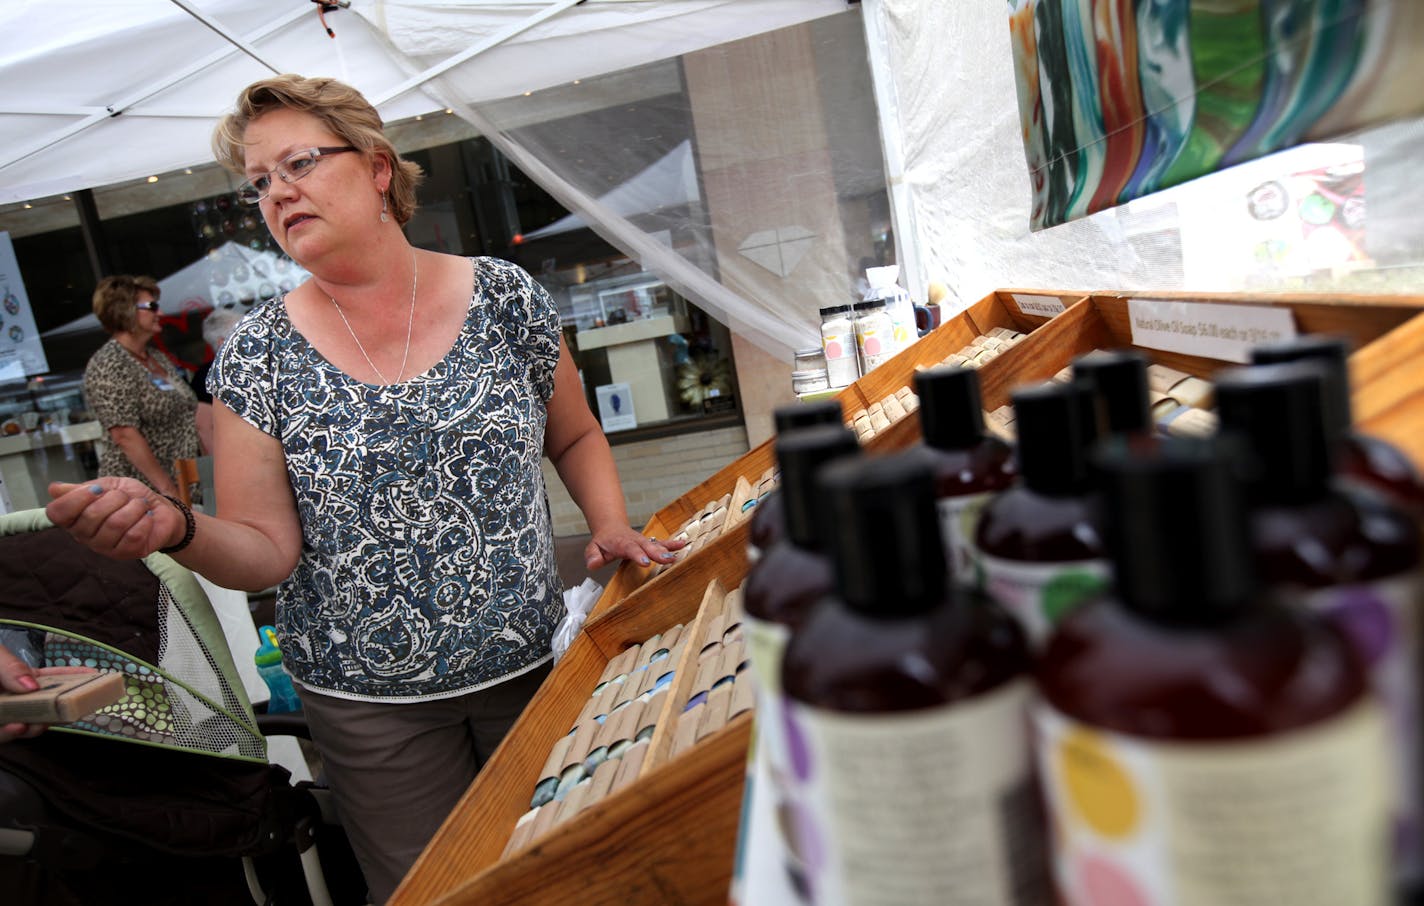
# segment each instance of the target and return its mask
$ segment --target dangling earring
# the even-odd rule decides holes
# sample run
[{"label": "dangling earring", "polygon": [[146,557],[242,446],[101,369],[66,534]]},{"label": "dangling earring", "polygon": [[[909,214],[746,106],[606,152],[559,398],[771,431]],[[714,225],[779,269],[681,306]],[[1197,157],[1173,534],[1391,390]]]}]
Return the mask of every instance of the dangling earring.
[{"label": "dangling earring", "polygon": [[385,223],[389,222],[390,219],[387,212],[388,210],[388,201],[385,191],[382,194],[382,210],[380,214],[380,222]]}]

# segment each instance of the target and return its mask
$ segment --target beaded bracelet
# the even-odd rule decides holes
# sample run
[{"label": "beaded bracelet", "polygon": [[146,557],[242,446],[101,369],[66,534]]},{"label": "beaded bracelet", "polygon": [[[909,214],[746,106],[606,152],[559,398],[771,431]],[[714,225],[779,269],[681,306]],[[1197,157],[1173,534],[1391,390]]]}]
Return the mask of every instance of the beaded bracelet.
[{"label": "beaded bracelet", "polygon": [[196,525],[194,516],[190,508],[177,498],[164,494],[162,496],[174,505],[184,517],[185,523],[185,531],[181,540],[176,544],[168,547],[160,548],[158,552],[168,554],[179,552],[189,546],[195,535]]}]

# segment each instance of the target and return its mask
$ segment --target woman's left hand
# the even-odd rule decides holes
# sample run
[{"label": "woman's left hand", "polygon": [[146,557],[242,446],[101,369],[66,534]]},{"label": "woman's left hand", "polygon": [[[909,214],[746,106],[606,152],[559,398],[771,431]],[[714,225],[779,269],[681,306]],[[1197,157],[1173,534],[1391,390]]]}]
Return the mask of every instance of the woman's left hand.
[{"label": "woman's left hand", "polygon": [[654,563],[671,563],[674,559],[672,552],[684,547],[687,542],[679,540],[662,540],[645,536],[628,526],[617,529],[596,532],[585,549],[585,559],[588,569],[594,570],[620,559],[625,559],[644,567]]}]

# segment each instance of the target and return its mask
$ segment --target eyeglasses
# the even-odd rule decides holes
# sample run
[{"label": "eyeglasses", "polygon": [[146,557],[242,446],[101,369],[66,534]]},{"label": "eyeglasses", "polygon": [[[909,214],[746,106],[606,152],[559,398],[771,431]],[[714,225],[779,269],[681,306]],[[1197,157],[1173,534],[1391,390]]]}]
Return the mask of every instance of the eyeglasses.
[{"label": "eyeglasses", "polygon": [[274,172],[284,181],[290,184],[304,178],[314,170],[322,156],[359,150],[353,146],[315,147],[295,152],[279,162],[274,170],[251,178],[240,185],[237,190],[239,201],[254,206],[269,195],[271,184],[271,177]]},{"label": "eyeglasses", "polygon": [[160,311],[160,304],[156,301],[150,301],[148,302],[143,302],[135,303],[135,309],[156,312]]}]

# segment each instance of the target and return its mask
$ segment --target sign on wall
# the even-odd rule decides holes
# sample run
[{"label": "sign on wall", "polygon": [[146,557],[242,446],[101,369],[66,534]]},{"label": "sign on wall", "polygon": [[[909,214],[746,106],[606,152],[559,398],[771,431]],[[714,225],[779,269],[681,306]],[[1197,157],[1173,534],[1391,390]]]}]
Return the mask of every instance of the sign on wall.
[{"label": "sign on wall", "polygon": [[1056,225],[1285,148],[1339,136],[1373,124],[1424,113],[1424,56],[1416,51],[1424,40],[1424,5],[1413,0],[1373,3],[1362,0],[1183,0],[1145,3],[1128,0],[1010,0],[1010,22],[1023,142],[1031,178],[1033,230]]},{"label": "sign on wall", "polygon": [[629,429],[637,427],[637,420],[634,408],[630,383],[612,383],[595,387],[601,425],[605,433]]},{"label": "sign on wall", "polygon": [[9,233],[0,230],[0,382],[25,379],[29,375],[46,373],[49,369],[27,292],[24,286]]}]

